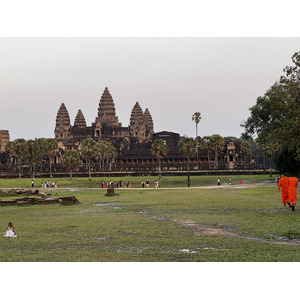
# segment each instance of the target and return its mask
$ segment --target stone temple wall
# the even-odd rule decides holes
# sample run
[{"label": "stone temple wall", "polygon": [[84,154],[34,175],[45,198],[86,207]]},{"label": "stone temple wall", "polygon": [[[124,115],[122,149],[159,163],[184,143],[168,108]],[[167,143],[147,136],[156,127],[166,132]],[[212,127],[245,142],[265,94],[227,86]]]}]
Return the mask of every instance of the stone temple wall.
[{"label": "stone temple wall", "polygon": [[7,130],[0,130],[0,137],[1,145],[0,152],[3,152],[5,149],[6,144],[10,141],[9,131]]}]

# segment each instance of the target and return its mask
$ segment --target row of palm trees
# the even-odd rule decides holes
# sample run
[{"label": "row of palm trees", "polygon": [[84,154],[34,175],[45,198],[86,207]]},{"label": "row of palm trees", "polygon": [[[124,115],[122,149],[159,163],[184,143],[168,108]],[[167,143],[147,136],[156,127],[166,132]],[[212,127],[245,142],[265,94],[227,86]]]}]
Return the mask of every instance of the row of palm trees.
[{"label": "row of palm trees", "polygon": [[[32,140],[26,140],[21,138],[8,142],[5,148],[6,152],[11,156],[17,159],[19,178],[21,178],[21,164],[25,163],[30,165],[30,172],[32,177],[35,177],[36,167],[40,164],[40,170],[42,173],[44,159],[48,156],[50,164],[50,177],[52,177],[52,160],[58,150],[58,144],[55,139],[47,138],[39,138]],[[81,162],[80,155],[87,160],[89,172],[89,179],[91,179],[91,160],[94,159],[99,162],[99,169],[101,170],[106,160],[109,164],[110,171],[112,161],[117,155],[117,150],[109,142],[103,141],[97,142],[91,138],[88,138],[83,141],[80,151],[72,150],[66,150],[63,155],[63,164],[72,174],[72,170],[77,169]]]},{"label": "row of palm trees", "polygon": [[58,145],[55,139],[45,138],[40,138],[33,140],[26,140],[21,138],[7,143],[5,149],[11,157],[16,157],[18,162],[18,166],[19,178],[21,178],[21,162],[29,163],[32,176],[33,178],[35,175],[35,171],[38,164],[40,164],[41,172],[42,170],[44,157],[47,156],[50,158],[50,176],[52,177],[52,158],[55,154],[58,148]]},{"label": "row of palm trees", "polygon": [[70,180],[72,180],[72,171],[78,168],[81,162],[80,158],[80,154],[87,160],[89,177],[90,181],[92,179],[91,174],[91,161],[96,160],[99,164],[99,171],[104,167],[105,160],[109,163],[109,170],[111,170],[112,163],[113,159],[117,157],[117,152],[114,146],[110,143],[105,141],[101,141],[97,142],[92,138],[88,138],[83,141],[82,146],[80,153],[75,150],[66,150],[63,156],[63,164],[70,173]]}]

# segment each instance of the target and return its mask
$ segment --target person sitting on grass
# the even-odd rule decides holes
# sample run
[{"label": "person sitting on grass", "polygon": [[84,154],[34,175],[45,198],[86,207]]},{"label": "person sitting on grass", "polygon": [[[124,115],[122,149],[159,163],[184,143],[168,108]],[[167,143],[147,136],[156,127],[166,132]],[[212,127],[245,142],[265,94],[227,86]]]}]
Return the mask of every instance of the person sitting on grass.
[{"label": "person sitting on grass", "polygon": [[7,234],[3,236],[7,237],[17,237],[17,235],[15,233],[15,229],[11,222],[9,222],[6,231],[7,229],[6,233]]}]

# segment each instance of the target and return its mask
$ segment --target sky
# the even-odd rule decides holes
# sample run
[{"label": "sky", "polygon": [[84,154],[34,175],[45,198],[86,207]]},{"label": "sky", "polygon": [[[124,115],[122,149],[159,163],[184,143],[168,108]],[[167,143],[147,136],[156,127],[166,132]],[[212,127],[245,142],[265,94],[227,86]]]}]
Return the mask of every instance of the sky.
[{"label": "sky", "polygon": [[300,50],[300,38],[228,37],[98,37],[71,37],[67,38],[43,37],[1,37],[0,42],[1,70],[0,75],[0,97],[1,101],[0,122],[0,129],[9,130],[11,140],[18,138],[32,139],[42,137],[53,138],[57,112],[62,102],[66,105],[73,125],[78,110],[81,109],[89,127],[97,115],[99,102],[104,89],[108,88],[114,100],[117,116],[124,127],[129,125],[131,111],[137,100],[143,109],[148,108],[153,118],[155,132],[167,130],[191,137],[196,135],[195,124],[192,120],[193,112],[200,112],[202,117],[198,127],[198,136],[216,134],[239,137],[243,130],[239,124],[249,116],[249,108],[255,104],[257,97],[262,96],[283,74],[284,67],[292,64],[291,57],[295,52]]}]

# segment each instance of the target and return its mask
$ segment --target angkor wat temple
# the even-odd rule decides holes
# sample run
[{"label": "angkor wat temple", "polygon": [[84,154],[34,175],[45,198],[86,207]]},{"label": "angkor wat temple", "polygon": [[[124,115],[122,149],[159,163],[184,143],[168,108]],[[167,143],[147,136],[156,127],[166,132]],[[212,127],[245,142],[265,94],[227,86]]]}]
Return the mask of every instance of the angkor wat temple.
[{"label": "angkor wat temple", "polygon": [[[64,103],[61,104],[56,117],[56,124],[54,132],[56,141],[58,142],[59,150],[56,155],[52,160],[54,172],[65,172],[64,168],[62,164],[62,156],[67,149],[81,150],[82,142],[88,137],[92,138],[96,141],[104,140],[109,142],[117,149],[117,157],[113,162],[109,169],[100,170],[95,162],[92,167],[94,172],[109,171],[115,171],[124,173],[131,172],[150,174],[156,174],[158,167],[157,158],[151,153],[151,146],[155,139],[163,139],[166,143],[168,150],[167,156],[162,159],[162,171],[169,172],[186,171],[187,167],[187,158],[180,153],[180,142],[182,138],[179,133],[164,131],[155,133],[153,119],[147,107],[144,112],[137,101],[131,110],[130,122],[127,127],[123,127],[116,114],[114,101],[108,89],[109,88],[105,88],[99,103],[97,116],[91,126],[87,126],[86,120],[80,108],[72,126],[68,111]],[[251,157],[242,152],[241,143],[237,138],[224,138],[225,146],[223,151],[218,154],[218,169],[223,170],[246,170],[254,167],[254,162]],[[209,151],[198,147],[198,155],[190,159],[190,170],[211,170],[216,168],[214,151]],[[10,158],[10,163],[6,163],[8,155],[4,150],[4,146],[9,140],[9,135],[8,131],[1,131],[2,149],[0,152],[0,166],[3,174],[6,172],[11,172],[12,166],[16,166],[16,158]],[[49,157],[45,157],[43,169],[45,172],[49,166]],[[83,163],[79,170],[82,173],[86,172],[86,165],[83,157],[82,159]],[[202,139],[197,136],[198,143]],[[24,165],[24,174],[26,173]]]},{"label": "angkor wat temple", "polygon": [[[150,171],[157,168],[157,160],[150,151],[151,145],[155,139],[164,139],[168,148],[168,154],[163,160],[163,168],[169,171],[184,170],[186,167],[186,159],[179,150],[181,137],[178,133],[164,131],[155,133],[153,119],[147,107],[144,112],[138,102],[133,106],[128,127],[123,127],[116,114],[114,101],[107,87],[106,87],[101,97],[98,109],[98,114],[91,126],[87,126],[84,116],[81,110],[79,109],[73,125],[71,125],[69,114],[66,106],[62,103],[58,111],[56,119],[55,138],[62,150],[71,149],[80,149],[82,141],[86,138],[90,137],[97,141],[104,140],[112,143],[117,150],[118,156],[115,162],[115,170],[122,171]],[[245,168],[248,160],[241,151],[241,146],[239,142],[228,140],[225,149],[219,156],[219,168],[224,169]],[[210,156],[210,162],[208,159],[207,151],[199,149],[197,163],[196,158],[191,159],[192,169],[211,169],[214,165],[214,152]],[[56,157],[55,163],[61,163],[61,155]]]}]

